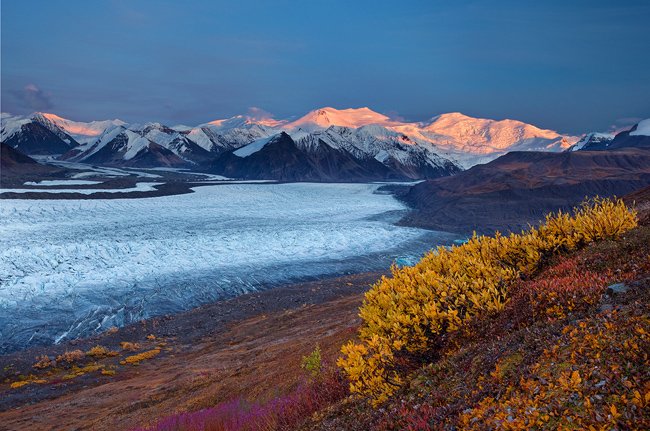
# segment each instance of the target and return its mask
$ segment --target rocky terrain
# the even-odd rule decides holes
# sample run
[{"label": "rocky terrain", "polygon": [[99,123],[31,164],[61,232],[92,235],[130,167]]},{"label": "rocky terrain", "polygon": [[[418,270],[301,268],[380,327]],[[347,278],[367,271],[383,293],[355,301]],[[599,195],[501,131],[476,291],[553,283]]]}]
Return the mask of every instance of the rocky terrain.
[{"label": "rocky terrain", "polygon": [[621,196],[650,184],[650,151],[642,147],[632,148],[602,151],[583,151],[556,153],[528,152],[512,152],[484,165],[479,165],[453,176],[424,182],[414,186],[400,197],[415,210],[403,219],[404,224],[446,231],[470,234],[474,231],[481,233],[491,233],[495,231],[518,231],[530,224],[537,224],[548,211],[569,210],[589,196]]}]

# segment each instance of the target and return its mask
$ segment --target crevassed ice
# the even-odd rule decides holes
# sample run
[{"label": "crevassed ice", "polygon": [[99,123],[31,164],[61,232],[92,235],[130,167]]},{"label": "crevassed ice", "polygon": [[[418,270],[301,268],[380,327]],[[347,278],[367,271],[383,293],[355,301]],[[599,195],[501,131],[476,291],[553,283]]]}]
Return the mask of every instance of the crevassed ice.
[{"label": "crevassed ice", "polygon": [[402,254],[419,254],[448,238],[444,234],[393,225],[385,215],[405,208],[390,195],[372,194],[379,185],[365,184],[235,184],[199,187],[194,194],[141,199],[115,200],[3,200],[0,211],[0,352],[35,344],[43,344],[80,336],[154,315],[180,311],[202,303],[285,281],[328,274],[384,268]]},{"label": "crevassed ice", "polygon": [[24,185],[31,186],[56,186],[67,185],[71,186],[80,185],[91,185],[100,184],[101,181],[77,180],[71,180],[65,179],[67,180],[43,180],[34,182],[34,181],[25,182]]},{"label": "crevassed ice", "polygon": [[[47,193],[51,194],[72,193],[87,195],[98,193],[123,193],[156,191],[155,186],[163,184],[163,183],[143,183],[137,183],[134,187],[119,189],[40,189],[30,188],[12,189],[0,188],[0,194],[5,193]],[[62,185],[67,185],[65,184],[42,184],[43,186]],[[26,184],[27,185],[35,185],[33,184]]]}]

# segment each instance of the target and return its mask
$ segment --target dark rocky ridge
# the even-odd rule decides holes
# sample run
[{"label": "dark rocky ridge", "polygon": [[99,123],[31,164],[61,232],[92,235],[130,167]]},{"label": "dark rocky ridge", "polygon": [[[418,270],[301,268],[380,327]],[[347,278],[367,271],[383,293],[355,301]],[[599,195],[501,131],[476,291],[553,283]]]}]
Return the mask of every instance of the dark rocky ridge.
[{"label": "dark rocky ridge", "polygon": [[594,151],[611,150],[631,147],[644,148],[650,148],[650,136],[642,135],[629,135],[637,129],[638,125],[635,125],[632,129],[618,133],[611,141],[604,140],[591,142],[587,143],[580,151]]},{"label": "dark rocky ridge", "polygon": [[22,185],[25,181],[29,181],[38,178],[61,177],[66,171],[65,169],[41,164],[7,144],[3,142],[0,145],[0,186],[5,187],[9,187],[15,185]]},{"label": "dark rocky ridge", "polygon": [[424,177],[433,178],[457,173],[458,168],[453,165],[437,169],[422,161],[420,165],[407,166],[396,161],[390,161],[386,165],[373,158],[359,158],[347,151],[334,148],[321,141],[318,146],[310,151],[306,151],[298,147],[292,138],[283,132],[273,138],[259,150],[245,157],[235,155],[236,149],[222,154],[207,167],[209,171],[223,176],[250,180],[271,179],[282,181],[306,181],[329,182],[354,181],[407,180]]},{"label": "dark rocky ridge", "polygon": [[125,128],[121,133],[117,134],[112,140],[97,150],[94,149],[98,143],[88,149],[83,153],[79,153],[78,149],[74,149],[60,157],[64,160],[72,159],[84,153],[89,155],[84,157],[83,162],[86,163],[110,166],[147,168],[152,167],[188,167],[190,164],[168,149],[151,141],[134,156],[127,160],[124,159],[129,139]]},{"label": "dark rocky ridge", "polygon": [[3,143],[25,154],[32,155],[36,154],[43,155],[51,155],[62,154],[79,144],[68,136],[65,141],[46,127],[35,121],[33,121],[21,126],[20,130],[8,138],[3,141]]},{"label": "dark rocky ridge", "polygon": [[470,234],[474,231],[481,233],[491,233],[495,231],[517,231],[539,222],[546,212],[562,209],[569,210],[580,203],[586,197],[598,195],[604,197],[625,195],[650,184],[650,150],[642,148],[630,148],[613,151],[584,151],[560,153],[512,152],[484,165],[479,165],[453,176],[424,182],[414,186],[400,197],[414,209],[401,223],[438,230]]}]

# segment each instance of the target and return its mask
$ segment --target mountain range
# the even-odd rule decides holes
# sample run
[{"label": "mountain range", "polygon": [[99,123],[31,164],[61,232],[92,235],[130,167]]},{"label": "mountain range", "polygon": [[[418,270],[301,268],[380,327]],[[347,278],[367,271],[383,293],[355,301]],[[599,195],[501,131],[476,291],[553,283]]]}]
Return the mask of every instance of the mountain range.
[{"label": "mountain range", "polygon": [[118,119],[87,122],[72,121],[49,113],[38,113],[25,117],[2,113],[1,141],[27,155],[52,155],[64,160],[110,166],[150,168],[155,167],[190,168],[243,179],[273,179],[287,181],[350,181],[430,179],[454,174],[477,164],[488,162],[510,151],[537,151],[560,152],[566,150],[589,149],[598,142],[610,142],[609,136],[592,135],[589,139],[566,135],[514,120],[497,120],[474,118],[458,113],[441,114],[426,122],[407,122],[396,120],[367,108],[337,109],[327,107],[312,111],[295,120],[279,120],[242,115],[193,126],[169,126],[158,123],[128,124]]}]

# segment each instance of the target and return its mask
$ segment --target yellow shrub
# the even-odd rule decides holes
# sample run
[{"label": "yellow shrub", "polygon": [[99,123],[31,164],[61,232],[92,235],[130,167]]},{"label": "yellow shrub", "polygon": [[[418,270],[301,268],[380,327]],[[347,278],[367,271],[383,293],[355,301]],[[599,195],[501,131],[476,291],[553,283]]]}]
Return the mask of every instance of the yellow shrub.
[{"label": "yellow shrub", "polygon": [[152,350],[146,351],[138,354],[126,357],[123,361],[119,362],[123,365],[130,364],[137,364],[141,361],[145,360],[150,359],[156,356],[160,353],[160,349],[154,349]]},{"label": "yellow shrub", "polygon": [[120,345],[123,350],[134,351],[138,350],[140,349],[140,345],[137,343],[136,343],[125,341],[121,342],[120,341]]},{"label": "yellow shrub", "polygon": [[17,389],[30,384],[42,384],[47,383],[47,381],[43,379],[39,379],[33,375],[29,375],[26,379],[17,381],[10,384],[10,388],[13,389]]},{"label": "yellow shrub", "polygon": [[29,384],[32,382],[27,380],[26,380],[24,381],[19,381],[11,383],[10,387],[13,389],[16,389]]},{"label": "yellow shrub", "polygon": [[96,345],[88,351],[86,352],[86,356],[94,357],[96,358],[100,358],[112,356],[117,356],[119,353],[115,351],[112,351],[105,347],[100,345]]},{"label": "yellow shrub", "polygon": [[338,362],[350,379],[350,391],[372,397],[376,403],[385,400],[401,383],[401,368],[406,359],[421,356],[430,349],[437,336],[456,329],[480,313],[501,311],[507,301],[507,288],[513,281],[536,271],[544,258],[582,246],[594,240],[617,237],[637,225],[636,214],[624,206],[624,202],[597,198],[575,209],[573,216],[561,212],[548,215],[544,224],[521,234],[499,235],[492,237],[474,235],[467,243],[447,249],[442,246],[426,255],[415,267],[392,268],[392,277],[384,277],[367,292],[359,313],[363,322],[359,333],[360,343],[351,342],[342,347],[343,356]]},{"label": "yellow shrub", "polygon": [[516,384],[505,387],[499,398],[486,397],[460,415],[461,429],[468,430],[504,429],[511,430],[552,429],[573,430],[648,429],[647,410],[650,406],[650,385],[647,378],[647,372],[650,362],[647,352],[650,348],[650,318],[646,315],[631,315],[613,311],[566,326],[557,342],[544,351],[537,362],[531,366],[531,376],[522,377]]},{"label": "yellow shrub", "polygon": [[77,349],[72,351],[66,351],[61,355],[57,356],[56,361],[58,363],[66,362],[71,364],[80,360],[84,359],[85,355],[83,351]]},{"label": "yellow shrub", "polygon": [[36,358],[37,362],[31,367],[38,369],[44,369],[49,367],[53,365],[54,363],[48,355],[41,355]]}]

